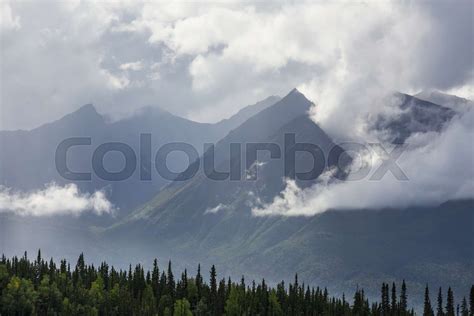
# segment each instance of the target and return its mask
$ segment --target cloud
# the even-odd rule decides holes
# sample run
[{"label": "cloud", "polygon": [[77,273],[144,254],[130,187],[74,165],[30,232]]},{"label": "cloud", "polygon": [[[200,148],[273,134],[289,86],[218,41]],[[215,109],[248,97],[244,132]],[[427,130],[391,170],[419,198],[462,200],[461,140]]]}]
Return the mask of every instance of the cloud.
[{"label": "cloud", "polygon": [[[333,209],[363,209],[402,208],[419,205],[436,205],[449,200],[458,199],[474,198],[474,154],[471,143],[474,136],[474,110],[472,107],[468,112],[452,121],[448,128],[442,133],[415,134],[406,141],[410,146],[396,162],[408,178],[407,182],[398,180],[389,172],[380,180],[370,180],[370,174],[362,180],[350,181],[329,182],[327,173],[326,179],[310,188],[302,190],[292,181],[287,181],[285,190],[269,204],[253,207],[253,214],[259,216],[277,215],[290,216],[309,216]],[[377,169],[381,162],[380,158],[371,156],[369,161],[373,172]]]},{"label": "cloud", "polygon": [[332,114],[338,103],[347,104],[345,109],[363,107],[365,103],[349,105],[352,94],[340,92],[351,90],[370,96],[363,88],[370,86],[376,91],[391,89],[409,92],[421,89],[459,90],[468,91],[472,83],[472,11],[470,2],[460,0],[455,6],[436,2],[346,2],[281,1],[276,4],[227,1],[214,3],[105,1],[99,3],[87,1],[55,2],[2,2],[2,47],[2,115],[0,129],[31,128],[66,114],[83,104],[93,103],[103,112],[113,115],[131,111],[145,105],[156,105],[177,114],[201,121],[216,121],[246,105],[271,95],[282,95],[297,85],[315,102],[324,103],[325,112]]},{"label": "cloud", "polygon": [[86,193],[81,193],[75,184],[68,184],[62,187],[53,183],[48,185],[44,189],[34,191],[27,193],[15,192],[8,188],[0,186],[0,213],[12,213],[23,216],[43,216],[66,215],[79,215],[85,212],[93,212],[98,215],[107,214],[112,214],[114,210],[113,206],[102,191],[98,191],[92,194]]},{"label": "cloud", "polygon": [[[387,147],[382,137],[369,129],[369,122],[380,114],[386,117],[398,116],[397,105],[400,101],[390,95],[396,90],[411,93],[426,89],[436,89],[452,91],[472,91],[472,59],[466,51],[472,51],[472,45],[446,37],[472,38],[472,28],[459,28],[456,24],[455,12],[459,13],[459,25],[472,24],[472,16],[469,12],[470,5],[466,2],[460,2],[460,6],[451,10],[447,6],[423,3],[409,5],[397,3],[368,4],[368,13],[361,12],[357,5],[351,13],[347,11],[342,20],[338,20],[327,34],[338,34],[338,46],[334,46],[335,58],[325,58],[323,63],[331,67],[321,67],[320,73],[298,87],[301,91],[315,101],[316,105],[312,110],[311,117],[318,124],[337,142],[381,142]],[[410,146],[397,161],[410,180],[401,182],[388,173],[379,181],[370,181],[368,177],[359,181],[329,182],[329,173],[315,186],[302,190],[293,181],[287,181],[286,188],[272,203],[253,207],[253,213],[258,216],[271,215],[312,215],[332,209],[347,209],[399,207],[403,208],[414,205],[435,205],[451,199],[473,198],[474,156],[470,142],[474,135],[472,106],[467,106],[461,118],[456,118],[443,133],[415,134],[406,141]],[[366,157],[373,172],[381,162],[381,157]],[[446,64],[447,55],[456,57],[463,66]],[[445,16],[439,13],[443,10],[450,10]],[[363,16],[364,23],[356,23]]]},{"label": "cloud", "polygon": [[[138,2],[133,1],[3,2],[0,26],[2,39],[0,129],[31,128],[65,115],[83,104],[94,103],[101,112],[119,116],[146,105],[159,106],[173,113],[201,121],[216,121],[246,105],[271,95],[283,95],[293,87],[297,87],[316,104],[311,116],[334,140],[377,141],[366,129],[367,118],[389,110],[386,94],[394,90],[410,93],[435,89],[472,98],[473,82],[472,40],[474,36],[471,0],[459,0],[455,5],[439,2],[333,1],[325,2],[303,1],[282,1],[275,4],[247,1],[243,4],[235,1],[205,3],[177,2]],[[426,174],[442,175],[450,179],[451,169],[472,170],[468,160],[455,161],[444,139],[456,131],[455,125],[467,134],[457,136],[466,141],[473,132],[458,120],[442,135],[415,136],[411,141],[424,141],[423,145],[405,154],[402,162],[412,175],[408,186],[419,184],[419,190],[412,189],[421,196],[427,196],[435,178],[426,178]],[[328,186],[320,205],[345,205],[333,202],[332,192],[341,192],[356,199],[357,184],[343,183]],[[458,186],[469,185],[467,179],[455,174],[438,197],[456,196]],[[289,200],[312,200],[314,193],[291,191],[296,188],[289,182],[286,194]],[[398,183],[385,182],[379,186],[394,192],[403,192]],[[379,192],[377,187],[369,182],[360,186],[360,190]],[[367,197],[360,205],[383,205]],[[437,158],[448,157],[437,165],[429,153]],[[430,162],[419,167],[414,163],[426,160]],[[441,199],[435,196],[429,202]]]},{"label": "cloud", "polygon": [[205,214],[215,214],[219,212],[220,211],[228,210],[230,206],[219,203],[218,205],[212,208],[208,208],[204,213]]},{"label": "cloud", "polygon": [[21,26],[20,20],[19,16],[14,15],[12,11],[12,9],[8,1],[2,1],[0,4],[1,13],[0,14],[0,31],[15,30],[19,29]]},{"label": "cloud", "polygon": [[[472,36],[470,4],[462,1],[452,10],[449,6],[425,3],[369,1],[355,4],[340,1],[325,3],[304,2],[283,4],[277,8],[249,4],[238,8],[231,5],[214,7],[204,12],[196,10],[176,18],[175,23],[157,26],[149,14],[146,20],[152,43],[165,44],[178,58],[186,56],[192,58],[189,68],[194,93],[201,96],[212,95],[223,102],[213,102],[212,109],[200,108],[198,116],[209,118],[212,112],[226,107],[225,97],[247,95],[270,89],[279,89],[277,81],[293,84],[304,89],[314,102],[326,102],[325,112],[331,105],[346,103],[348,118],[376,94],[385,94],[389,89],[409,92],[428,88],[449,89],[466,83],[472,76],[471,40]],[[358,104],[351,103],[353,93],[347,93],[349,89],[367,97]],[[453,68],[446,60],[447,56],[456,57],[456,64]],[[439,13],[445,10],[450,11],[445,15]],[[198,39],[194,34],[203,34]],[[367,92],[367,86],[374,90]]]},{"label": "cloud", "polygon": [[121,64],[119,68],[122,70],[125,70],[138,71],[142,69],[143,69],[143,65],[141,61],[135,61],[137,62],[132,62]]}]

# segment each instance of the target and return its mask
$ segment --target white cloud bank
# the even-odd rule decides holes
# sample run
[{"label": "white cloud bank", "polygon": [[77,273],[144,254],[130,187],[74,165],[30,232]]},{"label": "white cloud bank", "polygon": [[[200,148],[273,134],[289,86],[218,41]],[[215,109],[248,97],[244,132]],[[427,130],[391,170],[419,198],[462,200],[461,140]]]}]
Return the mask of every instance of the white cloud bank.
[{"label": "white cloud bank", "polygon": [[[331,209],[377,209],[390,207],[399,208],[421,205],[436,205],[452,199],[459,199],[474,198],[474,149],[471,142],[474,137],[474,109],[472,108],[461,117],[454,120],[443,133],[415,134],[406,141],[411,146],[400,157],[396,162],[409,179],[405,181],[398,180],[389,172],[380,180],[370,180],[370,175],[362,180],[354,181],[323,182],[307,189],[302,190],[292,181],[287,181],[286,189],[269,204],[252,209],[254,215],[261,216],[271,215],[298,216],[302,215],[309,216],[324,212]],[[381,160],[371,156],[372,173],[376,170],[380,164]]]},{"label": "white cloud bank", "polygon": [[30,128],[68,113],[83,104],[94,103],[103,113],[120,114],[147,105],[156,105],[177,114],[202,121],[214,121],[225,117],[247,104],[252,104],[270,95],[283,95],[296,86],[315,102],[325,102],[327,116],[333,115],[336,104],[345,103],[347,98],[331,92],[362,87],[367,80],[379,84],[376,90],[390,89],[407,92],[425,89],[439,89],[445,91],[469,91],[472,84],[472,3],[468,0],[458,0],[455,5],[438,1],[303,1],[260,2],[258,1],[179,2],[101,1],[9,2],[5,4],[0,29],[2,40],[2,116],[0,129]]},{"label": "white cloud bank", "polygon": [[[473,85],[473,58],[465,52],[472,51],[473,28],[467,25],[473,23],[472,4],[460,1],[459,6],[449,6],[441,3],[413,2],[368,2],[364,4],[349,5],[345,2],[311,6],[297,16],[304,21],[306,15],[321,32],[315,32],[312,37],[304,37],[310,44],[297,51],[305,53],[305,47],[309,49],[305,63],[318,66],[313,77],[297,87],[316,104],[311,113],[311,118],[338,143],[348,141],[363,143],[384,141],[368,128],[368,123],[379,114],[396,117],[399,99],[386,97],[394,91],[413,93],[426,89],[470,91]],[[474,198],[474,156],[472,142],[474,138],[474,117],[471,103],[461,118],[455,118],[443,132],[414,135],[405,142],[411,145],[396,162],[410,179],[406,181],[397,180],[389,172],[379,181],[371,181],[369,176],[359,181],[332,182],[327,181],[302,191],[293,181],[287,181],[286,189],[272,203],[253,208],[253,214],[260,216],[269,215],[312,215],[332,209],[349,209],[398,207],[402,208],[417,205],[434,205],[451,199]],[[287,44],[298,40],[309,28],[303,28],[300,33],[293,33]],[[380,163],[380,158],[368,157],[373,172]],[[450,64],[448,56],[456,56],[456,62]],[[468,41],[468,46],[460,50],[453,47],[461,48]]]},{"label": "white cloud bank", "polygon": [[18,16],[14,16],[12,9],[8,1],[4,1],[0,2],[0,31],[3,30],[16,30],[20,28],[21,26],[20,19]]},{"label": "white cloud bank", "polygon": [[79,215],[82,213],[90,211],[100,215],[113,213],[114,207],[102,191],[98,191],[92,194],[85,193],[81,193],[75,184],[68,184],[64,186],[59,186],[53,183],[48,185],[42,190],[38,190],[27,193],[15,192],[10,189],[0,186],[0,213],[12,213],[23,216],[41,216],[66,215]]}]

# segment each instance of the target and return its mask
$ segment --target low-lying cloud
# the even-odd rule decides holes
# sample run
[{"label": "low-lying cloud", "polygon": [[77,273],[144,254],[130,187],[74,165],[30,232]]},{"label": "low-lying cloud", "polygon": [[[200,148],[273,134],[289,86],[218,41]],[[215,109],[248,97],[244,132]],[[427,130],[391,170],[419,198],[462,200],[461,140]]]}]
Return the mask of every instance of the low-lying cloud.
[{"label": "low-lying cloud", "polygon": [[[472,108],[461,116],[455,118],[443,132],[418,134],[413,135],[407,140],[408,150],[403,153],[396,162],[408,177],[408,181],[401,181],[395,178],[392,174],[388,173],[379,181],[370,180],[370,175],[362,180],[330,182],[329,174],[325,174],[321,182],[308,189],[300,189],[294,181],[288,180],[285,190],[269,204],[253,208],[253,214],[259,216],[277,215],[290,216],[309,216],[333,209],[345,210],[358,209],[404,208],[411,206],[422,206],[437,205],[449,200],[474,198],[474,154],[472,143],[474,136],[474,109]],[[378,157],[371,157],[372,172],[376,170],[381,161]]]},{"label": "low-lying cloud", "polygon": [[92,194],[86,193],[81,193],[76,184],[69,184],[62,186],[53,183],[48,185],[43,189],[26,193],[22,192],[17,192],[5,187],[0,186],[0,213],[12,213],[22,216],[42,216],[65,215],[79,215],[85,212],[92,212],[98,215],[113,213],[114,207],[102,191],[97,191]]},{"label": "low-lying cloud", "polygon": [[221,211],[224,211],[229,209],[229,206],[221,203],[218,204],[218,205],[212,208],[208,208],[204,213],[205,214],[215,214]]},{"label": "low-lying cloud", "polygon": [[[455,16],[466,22],[472,20],[472,16],[464,14],[464,1],[461,6],[453,8],[442,5],[384,5],[370,4],[370,12],[375,14],[366,16],[362,25],[354,22],[361,17],[359,5],[354,8],[355,15],[350,14],[334,28],[343,40],[338,43],[338,54],[332,58],[325,58],[325,65],[314,78],[297,87],[316,104],[311,111],[311,118],[338,143],[347,141],[361,143],[380,142],[388,149],[387,139],[370,128],[370,122],[381,115],[388,118],[395,118],[401,114],[398,106],[401,100],[389,96],[395,91],[414,94],[421,90],[434,89],[448,90],[457,85],[464,86],[461,90],[472,91],[472,58],[461,57],[455,65],[447,65],[445,56],[459,53],[448,42],[459,43],[456,38],[465,38],[463,31],[456,26]],[[370,176],[358,181],[332,181],[329,172],[317,185],[303,190],[292,181],[287,181],[286,189],[271,203],[254,207],[253,214],[258,216],[271,215],[312,215],[332,209],[361,209],[402,208],[417,205],[435,205],[451,199],[474,198],[474,156],[471,142],[474,135],[472,102],[465,106],[452,108],[463,112],[439,133],[434,132],[413,134],[406,142],[408,148],[396,162],[410,180],[402,182],[389,173],[377,181],[370,180]],[[382,160],[379,156],[366,157],[374,172]],[[442,10],[453,9],[442,19]]]}]

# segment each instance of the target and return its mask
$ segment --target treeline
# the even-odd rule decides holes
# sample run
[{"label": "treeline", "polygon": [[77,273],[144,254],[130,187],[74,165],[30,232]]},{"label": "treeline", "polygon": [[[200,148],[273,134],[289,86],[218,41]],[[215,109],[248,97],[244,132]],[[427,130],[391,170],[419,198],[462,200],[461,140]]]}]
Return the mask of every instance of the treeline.
[{"label": "treeline", "polygon": [[[0,315],[173,315],[313,315],[361,315],[402,316],[414,315],[414,311],[408,309],[406,284],[402,283],[399,296],[395,285],[382,284],[381,302],[369,303],[362,289],[358,289],[351,299],[330,297],[326,289],[314,288],[300,284],[296,274],[294,282],[286,286],[283,281],[275,287],[269,287],[263,279],[260,283],[251,282],[247,285],[244,277],[236,283],[230,279],[218,279],[216,269],[212,266],[208,276],[204,276],[199,265],[195,275],[190,276],[186,270],[179,277],[174,275],[170,261],[165,271],[160,270],[156,258],[151,271],[145,271],[142,265],[130,266],[128,271],[116,270],[105,262],[97,267],[85,264],[84,255],[80,255],[74,268],[64,259],[57,265],[53,260],[45,261],[38,250],[37,258],[33,261],[29,260],[26,253],[22,258],[15,257],[8,259],[3,255],[0,264]],[[441,288],[434,311],[431,305],[428,288],[426,288],[424,314],[428,316],[454,316],[458,314],[464,316],[474,316],[474,285],[470,292],[469,305],[464,297],[461,306],[454,306],[453,292],[449,288],[444,306]]]}]

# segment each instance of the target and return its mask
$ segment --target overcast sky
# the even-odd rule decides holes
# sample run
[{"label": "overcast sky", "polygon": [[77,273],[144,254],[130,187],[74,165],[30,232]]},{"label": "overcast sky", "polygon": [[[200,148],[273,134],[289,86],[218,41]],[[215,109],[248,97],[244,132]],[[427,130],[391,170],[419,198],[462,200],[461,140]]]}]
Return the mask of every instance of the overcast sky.
[{"label": "overcast sky", "polygon": [[[328,113],[334,113],[338,103],[345,102],[354,91],[391,89],[407,92],[416,92],[423,89],[438,89],[469,97],[473,96],[473,2],[458,0],[451,2],[366,2],[338,1],[329,4],[325,1],[296,1],[271,3],[246,1],[242,4],[229,1],[139,3],[135,1],[101,1],[97,3],[81,1],[34,1],[14,2],[1,0],[1,96],[0,129],[28,129],[58,118],[87,103],[94,103],[100,112],[119,117],[146,105],[159,106],[176,114],[200,121],[215,121],[270,95],[283,95],[294,87],[298,87],[315,102],[328,100]],[[335,92],[343,86],[346,94],[334,99]]]},{"label": "overcast sky", "polygon": [[[136,1],[2,1],[0,3],[1,66],[0,89],[0,129],[29,129],[59,118],[91,102],[99,111],[113,118],[123,117],[144,106],[156,106],[197,121],[212,122],[229,116],[245,105],[252,104],[271,95],[285,95],[295,86],[317,105],[309,115],[335,140],[372,140],[364,127],[368,117],[387,110],[390,105],[381,102],[389,91],[416,93],[422,90],[438,90],[473,99],[474,7],[471,1],[309,1],[201,1],[163,1],[143,3]],[[401,206],[438,203],[451,199],[474,197],[474,154],[471,143],[474,136],[474,110],[470,107],[440,134],[415,135],[408,141],[419,145],[404,154],[398,161],[412,181],[404,184],[389,177],[375,183],[368,181],[338,183],[301,190],[289,182],[286,190],[269,205],[257,206],[253,213],[260,215],[311,215],[332,208]],[[114,208],[100,191],[90,195],[79,192],[75,186],[59,187],[53,184],[28,194],[14,192],[4,187],[0,193],[0,204],[20,214],[37,215],[46,207],[43,201],[51,201],[47,214],[66,213],[76,214],[91,208],[97,213],[112,213]],[[72,203],[66,210],[61,206],[66,199]]]}]

